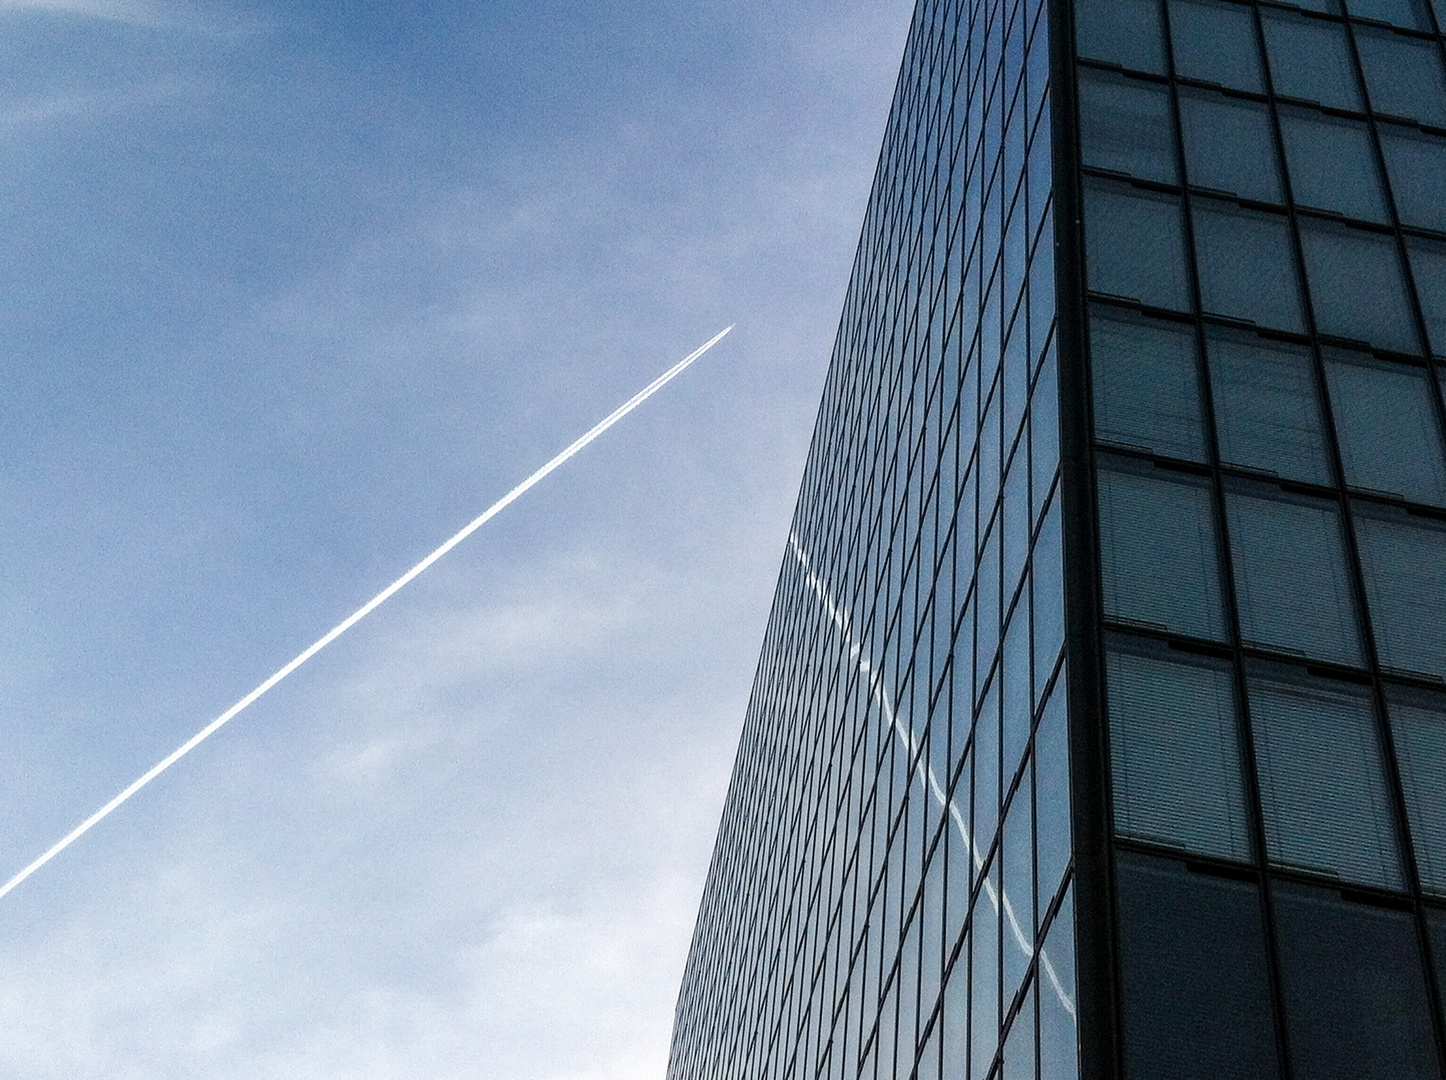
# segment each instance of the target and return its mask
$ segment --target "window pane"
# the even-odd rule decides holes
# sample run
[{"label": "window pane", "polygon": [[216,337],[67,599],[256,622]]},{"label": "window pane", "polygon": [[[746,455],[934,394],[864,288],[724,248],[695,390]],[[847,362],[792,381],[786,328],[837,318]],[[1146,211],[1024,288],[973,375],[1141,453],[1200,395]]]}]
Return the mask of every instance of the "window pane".
[{"label": "window pane", "polygon": [[1374,361],[1369,357],[1332,348],[1326,355],[1326,370],[1347,484],[1396,494],[1420,503],[1446,506],[1446,462],[1429,376],[1424,369]]},{"label": "window pane", "polygon": [[1372,106],[1378,112],[1403,117],[1439,126],[1446,126],[1446,78],[1443,74],[1438,46],[1433,42],[1407,37],[1387,31],[1360,27],[1355,34]]},{"label": "window pane", "polygon": [[1298,1076],[1363,1080],[1397,1080],[1440,1076],[1414,920],[1409,913],[1344,901],[1333,891],[1281,883],[1274,887],[1275,922],[1285,1004],[1287,1035],[1294,1070]]},{"label": "window pane", "polygon": [[1441,598],[1446,595],[1446,527],[1428,520],[1356,504],[1356,529],[1371,619],[1381,663],[1386,667],[1446,679],[1446,621],[1440,617]]},{"label": "window pane", "polygon": [[1383,223],[1389,220],[1369,130],[1363,122],[1329,116],[1318,111],[1299,108],[1282,108],[1280,112],[1285,153],[1294,198],[1298,204],[1337,212],[1346,216]]},{"label": "window pane", "polygon": [[1428,928],[1431,940],[1431,949],[1438,987],[1446,987],[1446,911],[1427,908]]},{"label": "window pane", "polygon": [[1279,1075],[1261,906],[1257,885],[1189,871],[1172,860],[1122,853],[1117,860],[1125,1074],[1133,1080],[1261,1080]]},{"label": "window pane", "polygon": [[1078,1037],[1075,1017],[1077,1012],[1074,949],[1073,889],[1071,884],[1049,929],[1041,952],[1042,990],[1039,997],[1040,1047],[1040,1080],[1078,1080]]},{"label": "window pane", "polygon": [[1170,0],[1169,7],[1176,71],[1179,76],[1218,84],[1226,87],[1258,93],[1265,93],[1253,15],[1248,7],[1211,0]]},{"label": "window pane", "polygon": [[1077,52],[1080,57],[1118,64],[1124,67],[1156,74],[1165,74],[1163,33],[1157,0],[1075,0]]},{"label": "window pane", "polygon": [[1093,178],[1085,183],[1085,212],[1087,231],[1087,271],[1091,290],[1129,298],[1157,307],[1188,311],[1189,300],[1182,215],[1179,199]]},{"label": "window pane", "polygon": [[1361,102],[1344,27],[1339,24],[1274,10],[1262,10],[1267,47],[1275,91],[1279,94],[1315,101],[1323,105],[1355,111],[1361,111]]},{"label": "window pane", "polygon": [[1191,325],[1146,318],[1096,303],[1090,311],[1090,346],[1096,437],[1100,440],[1136,446],[1167,456],[1203,460],[1205,451],[1194,331]]},{"label": "window pane", "polygon": [[1420,351],[1409,306],[1394,237],[1312,219],[1300,219],[1300,230],[1314,312],[1320,332],[1411,353]]},{"label": "window pane", "polygon": [[1417,294],[1430,338],[1432,350],[1435,355],[1446,356],[1446,244],[1411,237],[1407,239],[1407,247]]},{"label": "window pane", "polygon": [[1040,720],[1036,735],[1037,868],[1041,910],[1055,894],[1068,866],[1072,851],[1070,807],[1068,734],[1065,701],[1065,679],[1061,677]]},{"label": "window pane", "polygon": [[1361,653],[1338,508],[1333,502],[1294,495],[1260,487],[1239,485],[1228,491],[1226,499],[1242,638],[1249,643],[1296,653],[1311,658],[1358,665]]},{"label": "window pane", "polygon": [[1446,897],[1446,703],[1440,697],[1402,690],[1392,690],[1388,706],[1397,758],[1422,890]]},{"label": "window pane", "polygon": [[1268,471],[1288,479],[1324,484],[1332,482],[1312,359],[1308,348],[1270,341],[1254,334],[1211,328],[1207,331],[1207,348],[1221,459],[1227,463]]},{"label": "window pane", "polygon": [[1207,91],[1182,89],[1179,96],[1187,176],[1192,185],[1235,194],[1242,198],[1279,203],[1282,199],[1274,140],[1267,106]]},{"label": "window pane", "polygon": [[1422,0],[1347,0],[1350,14],[1356,17],[1376,20],[1416,30],[1431,31],[1431,25]]},{"label": "window pane", "polygon": [[1206,311],[1255,323],[1262,326],[1298,332],[1304,332],[1299,291],[1288,223],[1283,216],[1245,209],[1234,203],[1198,198],[1194,202],[1195,233],[1202,304]]},{"label": "window pane", "polygon": [[1121,619],[1152,625],[1203,638],[1220,639],[1224,632],[1217,556],[1209,485],[1202,479],[1144,466],[1136,469],[1122,461],[1101,467],[1098,476],[1105,614]]},{"label": "window pane", "polygon": [[1167,86],[1081,67],[1079,73],[1081,140],[1084,165],[1168,183],[1177,183],[1173,116]]},{"label": "window pane", "polygon": [[1383,151],[1399,215],[1403,223],[1446,232],[1446,139],[1425,134],[1418,129],[1383,123],[1379,127]]},{"label": "window pane", "polygon": [[1249,861],[1251,848],[1242,776],[1237,713],[1231,664],[1121,638],[1114,641],[1107,659],[1109,698],[1109,735],[1116,832],[1122,835],[1203,854]]},{"label": "window pane", "polygon": [[1249,700],[1268,853],[1272,863],[1328,874],[1349,882],[1391,888],[1403,886],[1389,794],[1370,691],[1366,687],[1296,677],[1282,669],[1260,667],[1249,676]]}]

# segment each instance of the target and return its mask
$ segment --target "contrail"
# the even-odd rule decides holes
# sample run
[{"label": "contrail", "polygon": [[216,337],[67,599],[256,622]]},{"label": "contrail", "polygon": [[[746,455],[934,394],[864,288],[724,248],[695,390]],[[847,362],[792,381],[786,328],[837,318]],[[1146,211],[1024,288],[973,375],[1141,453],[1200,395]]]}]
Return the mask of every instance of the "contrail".
[{"label": "contrail", "polygon": [[608,430],[692,364],[733,329],[730,325],[654,380],[487,509],[395,581],[303,651],[118,794],[85,821],[0,887],[1,899],[165,771],[392,596],[510,504]]}]

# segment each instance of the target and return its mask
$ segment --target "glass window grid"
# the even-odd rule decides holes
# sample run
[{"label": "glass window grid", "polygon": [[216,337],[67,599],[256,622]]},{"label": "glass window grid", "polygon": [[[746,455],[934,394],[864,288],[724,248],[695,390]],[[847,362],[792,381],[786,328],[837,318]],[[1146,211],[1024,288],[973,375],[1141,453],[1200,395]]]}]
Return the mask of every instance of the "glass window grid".
[{"label": "glass window grid", "polygon": [[[670,1075],[851,1075],[896,1041],[898,1066],[907,1074],[917,1046],[944,1055],[942,994],[920,1001],[928,964],[919,964],[927,882],[957,837],[916,793],[934,739],[943,739],[960,763],[950,791],[972,795],[975,716],[972,666],[979,633],[999,632],[1005,618],[1060,618],[1032,588],[1032,553],[1000,579],[1000,561],[982,561],[991,520],[1037,544],[1057,466],[1057,439],[1036,442],[1034,412],[1058,408],[1047,356],[1053,310],[1049,200],[1047,74],[1042,2],[972,3],[971,9],[922,2],[911,35],[795,520],[794,536],[815,562],[809,573],[786,559],[679,1004]],[[824,580],[839,593],[835,603],[878,668],[855,672],[809,589]],[[945,886],[946,905],[973,901],[955,939],[940,942],[939,987],[990,892],[978,874],[973,881]],[[916,747],[905,751],[872,697],[875,683],[929,719]],[[1033,766],[1032,732],[994,818],[1019,812]],[[1050,669],[1034,673],[1030,717],[1042,715],[1061,661],[1057,645]],[[937,97],[975,115],[962,124],[925,97],[931,64],[950,88]],[[1003,508],[1010,465],[1026,469],[1024,511]],[[993,608],[981,622],[969,606],[990,566]],[[969,694],[956,703],[949,670],[969,666]],[[965,360],[973,382],[928,374]],[[1024,41],[1026,27],[1036,43],[1022,59],[999,46]],[[1067,885],[1038,901],[1049,918]],[[987,409],[990,385],[1005,395],[1004,408]],[[1033,1044],[1016,1025],[1007,1045]],[[1031,894],[1025,917],[1032,939],[1035,901]],[[1031,968],[1014,999],[1030,994]],[[1037,260],[1048,281],[1030,277]],[[1004,1002],[1007,1023],[1020,1005]],[[997,837],[983,858],[997,860]]]},{"label": "glass window grid", "polygon": [[[1438,921],[1443,915],[1439,902],[1435,908],[1423,897],[1414,872],[1414,856],[1405,837],[1400,780],[1391,745],[1391,733],[1386,729],[1385,695],[1393,684],[1403,685],[1413,680],[1394,672],[1389,679],[1384,676],[1376,659],[1369,629],[1370,616],[1366,607],[1358,553],[1355,549],[1354,530],[1347,528],[1348,559],[1353,570],[1353,588],[1369,650],[1363,671],[1330,671],[1330,665],[1312,664],[1313,668],[1368,682],[1372,689],[1377,721],[1386,758],[1387,779],[1393,794],[1393,807],[1398,833],[1402,836],[1403,858],[1412,868],[1407,897],[1402,898],[1414,910],[1419,934],[1425,942],[1425,913],[1433,910]],[[1349,521],[1352,500],[1361,503],[1377,502],[1407,509],[1405,500],[1364,492],[1347,492],[1342,482],[1339,449],[1324,392],[1324,372],[1321,359],[1321,347],[1332,341],[1314,332],[1314,311],[1306,310],[1306,334],[1266,330],[1263,336],[1310,346],[1313,353],[1315,382],[1321,398],[1336,485],[1324,486],[1283,482],[1282,487],[1310,493],[1333,500]],[[1204,327],[1213,323],[1223,326],[1240,325],[1233,320],[1201,314],[1198,287],[1192,274],[1192,310],[1187,312],[1152,312],[1137,304],[1125,305],[1129,309],[1194,323],[1197,328],[1197,341],[1202,361],[1202,396],[1209,432],[1210,460],[1200,472],[1209,474],[1214,482],[1217,528],[1223,561],[1227,562],[1222,498],[1224,481],[1233,474],[1243,477],[1252,475],[1250,470],[1235,469],[1221,464],[1216,450],[1215,413],[1210,401],[1210,390],[1204,366]],[[1339,110],[1322,110],[1333,115],[1348,116],[1365,121],[1371,132],[1375,161],[1388,209],[1389,223],[1373,226],[1367,222],[1350,222],[1355,226],[1393,237],[1402,266],[1406,267],[1404,243],[1412,234],[1427,237],[1437,235],[1426,229],[1401,225],[1396,213],[1395,202],[1381,152],[1378,127],[1382,122],[1366,103],[1363,113],[1350,113]],[[1247,710],[1242,707],[1242,751],[1247,757],[1247,782],[1255,833],[1256,859],[1248,874],[1254,881],[1267,883],[1273,879],[1289,880],[1293,875],[1292,871],[1266,866],[1254,754]],[[1275,138],[1274,152],[1278,165],[1283,159],[1278,112],[1267,71],[1264,94],[1249,93],[1176,77],[1173,72],[1173,58],[1167,57],[1167,74],[1158,75],[1136,72],[1124,72],[1131,77],[1169,86],[1178,94],[1177,87],[1198,86],[1243,99],[1264,103],[1271,109]],[[1166,635],[1178,646],[1193,647],[1202,653],[1233,658],[1237,684],[1236,693],[1243,705],[1245,698],[1243,678],[1245,660],[1254,654],[1266,655],[1269,651],[1243,647],[1239,639],[1238,622],[1234,614],[1235,592],[1233,578],[1227,588],[1227,605],[1233,639],[1223,648],[1202,642],[1185,642],[1176,635]],[[1290,219],[1295,237],[1295,265],[1303,283],[1305,278],[1299,238],[1294,223],[1299,219],[1346,220],[1339,215],[1328,215],[1298,208],[1292,203],[1289,179],[1282,168],[1283,204],[1277,207]],[[1441,419],[1441,372],[1426,359],[1367,345],[1377,358],[1429,368],[1433,386],[1432,401],[1437,412],[1438,424]],[[1186,208],[1188,249],[1193,261],[1194,241],[1188,222],[1192,200],[1202,194],[1191,188],[1134,178],[1131,182],[1142,189],[1179,194]],[[1445,46],[1436,20],[1438,7],[1427,16],[1432,20],[1431,31],[1408,32],[1407,36],[1434,42],[1439,53]],[[1428,979],[1435,1007],[1432,1011],[1437,1018],[1436,1041],[1442,1043],[1441,989],[1433,977]],[[1420,335],[1424,325],[1414,286],[1407,276],[1406,285],[1416,332]],[[1237,5],[1255,12],[1257,41],[1261,45],[1260,13],[1277,5],[1247,2]],[[1272,977],[1275,987],[1276,1028],[1282,1032],[1279,978],[1272,958]],[[1332,22],[1346,24],[1353,35],[1355,25],[1373,25],[1370,20],[1337,16],[1329,17]],[[1131,454],[1152,460],[1157,456],[1118,446],[1106,446],[1111,454]],[[1148,851],[1151,846],[1116,837],[1111,843],[1122,848],[1136,847]],[[1076,62],[1081,68],[1096,67],[1123,72],[1117,65],[1101,64],[1081,59]],[[1360,67],[1360,56],[1351,37],[1351,51],[1358,81],[1363,83]],[[1410,506],[1410,512],[1440,519],[1442,515],[1428,508]],[[1114,303],[1111,297],[1094,297],[1092,303]],[[1184,155],[1181,147],[1179,158],[1180,172],[1184,175]],[[1371,891],[1357,886],[1352,886],[1356,896]],[[1096,171],[1082,167],[1082,176],[1092,175]],[[1200,855],[1201,865],[1216,861]],[[1423,131],[1432,132],[1430,126],[1418,125]],[[1179,132],[1178,105],[1175,127]],[[1352,347],[1361,348],[1360,342],[1351,342]],[[1101,172],[1101,176],[1118,175]]]}]

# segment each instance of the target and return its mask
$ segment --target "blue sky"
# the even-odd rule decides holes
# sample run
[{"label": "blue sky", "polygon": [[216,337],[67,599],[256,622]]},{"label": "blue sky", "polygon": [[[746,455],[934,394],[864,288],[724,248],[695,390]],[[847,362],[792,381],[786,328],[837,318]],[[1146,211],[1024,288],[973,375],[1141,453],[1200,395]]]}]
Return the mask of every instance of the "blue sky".
[{"label": "blue sky", "polygon": [[0,904],[0,1077],[628,1078],[661,1076],[673,1003],[912,5],[903,2],[174,4],[124,0],[0,0],[0,709],[0,877],[6,877],[668,365],[731,322],[738,328],[706,359]]}]

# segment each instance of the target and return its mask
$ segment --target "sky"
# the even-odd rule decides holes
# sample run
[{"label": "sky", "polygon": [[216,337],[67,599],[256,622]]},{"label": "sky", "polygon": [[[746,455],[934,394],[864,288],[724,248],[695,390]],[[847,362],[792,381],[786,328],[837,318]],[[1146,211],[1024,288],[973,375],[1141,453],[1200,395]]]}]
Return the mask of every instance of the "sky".
[{"label": "sky", "polygon": [[0,1078],[486,1078],[614,1080],[663,1076],[676,996],[912,7],[906,0],[172,3],[167,0],[0,0],[0,879],[13,873],[648,381],[729,323],[738,328],[688,372],[0,902]]}]

